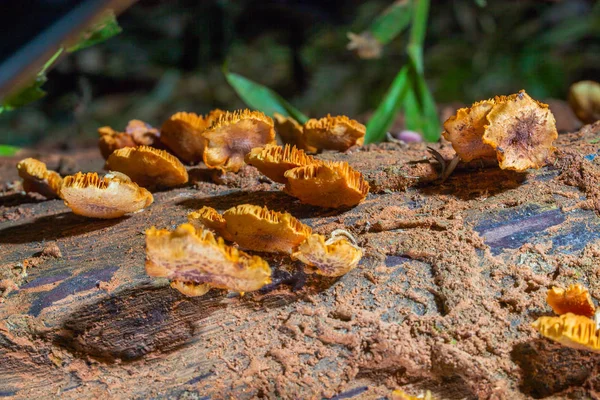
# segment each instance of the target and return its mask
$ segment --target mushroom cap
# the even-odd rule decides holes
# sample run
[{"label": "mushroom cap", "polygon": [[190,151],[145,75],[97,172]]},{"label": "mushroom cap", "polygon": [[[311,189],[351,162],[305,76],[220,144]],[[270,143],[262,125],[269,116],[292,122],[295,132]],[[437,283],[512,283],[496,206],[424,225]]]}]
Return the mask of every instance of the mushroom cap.
[{"label": "mushroom cap", "polygon": [[522,89],[519,93],[497,99],[493,108],[486,116],[488,122],[483,137],[483,142],[492,146],[496,151],[500,168],[521,171],[546,165],[550,156],[555,150],[552,143],[558,136],[553,115],[548,106],[533,99]]},{"label": "mushroom cap", "polygon": [[208,168],[215,168],[225,172],[237,172],[244,164],[244,157],[254,148],[263,146],[274,142],[275,135],[272,119],[260,111],[250,111],[246,109],[241,111],[225,112],[203,133],[207,141],[203,159]]},{"label": "mushroom cap", "polygon": [[288,182],[284,175],[286,171],[297,167],[307,165],[316,162],[314,158],[305,154],[303,150],[299,150],[295,146],[291,147],[288,143],[283,147],[271,144],[265,146],[252,149],[250,153],[246,155],[245,159],[246,163],[254,166],[263,174],[276,182],[283,183]]},{"label": "mushroom cap", "polygon": [[589,80],[577,82],[571,85],[568,98],[569,104],[579,120],[585,123],[590,124],[600,119],[600,83]]},{"label": "mushroom cap", "polygon": [[62,184],[62,179],[57,172],[47,169],[46,164],[34,158],[27,158],[20,161],[17,165],[18,174],[23,180],[23,189],[27,192],[33,192],[38,193],[47,198],[55,198],[59,196],[60,188]]},{"label": "mushroom cap", "polygon": [[190,224],[184,223],[172,231],[163,229],[159,230],[153,227],[146,231],[146,272],[152,277],[165,277],[174,280],[204,284],[208,284],[213,287],[242,292],[258,290],[270,282],[271,270],[266,261],[257,256],[251,256],[230,246],[225,245],[223,239],[216,239],[210,231],[198,231]]},{"label": "mushroom cap", "polygon": [[562,315],[568,313],[590,317],[594,316],[595,307],[588,290],[580,284],[572,284],[565,290],[561,288],[554,287],[548,291],[546,300],[556,314]]},{"label": "mushroom cap", "polygon": [[189,282],[177,280],[175,280],[170,283],[171,288],[175,289],[179,291],[183,294],[190,297],[194,297],[201,296],[207,293],[212,287],[208,284],[198,284],[193,282]]},{"label": "mushroom cap", "polygon": [[413,396],[408,394],[402,390],[398,389],[393,391],[391,396],[391,400],[435,400],[432,395],[430,391],[428,390],[423,394],[419,396]]},{"label": "mushroom cap", "polygon": [[285,191],[302,202],[307,204],[330,208],[349,207],[359,204],[366,196],[369,190],[369,185],[363,178],[361,173],[353,169],[345,162],[320,162],[288,170],[284,175],[287,180]]},{"label": "mushroom cap", "polygon": [[454,149],[458,156],[464,161],[468,162],[474,159],[487,158],[496,158],[496,152],[494,148],[488,144],[484,143],[482,139],[487,121],[486,116],[491,110],[495,104],[494,100],[489,99],[474,103],[471,107],[458,109],[456,114],[445,121],[443,134],[444,138],[451,142]]},{"label": "mushroom cap", "polygon": [[136,145],[140,145],[153,146],[158,143],[160,135],[159,130],[153,127],[149,124],[145,122],[140,120],[135,119],[129,121],[128,125],[126,126],[125,133],[129,134],[133,139]]},{"label": "mushroom cap", "polygon": [[197,229],[207,229],[218,234],[226,240],[231,241],[235,241],[233,239],[227,230],[227,223],[221,214],[215,209],[204,205],[200,210],[191,212],[188,215],[188,222],[193,225]]},{"label": "mushroom cap", "polygon": [[362,145],[366,131],[366,127],[357,121],[344,116],[332,116],[328,114],[326,117],[319,119],[311,119],[304,124],[304,135],[306,143],[319,149],[328,149],[340,151],[344,151],[355,145]]},{"label": "mushroom cap", "polygon": [[541,335],[569,347],[581,350],[600,352],[600,332],[597,328],[595,321],[589,318],[571,313],[567,313],[556,317],[539,317],[532,325]]},{"label": "mushroom cap", "polygon": [[273,113],[274,121],[275,132],[279,135],[283,143],[293,145],[300,149],[313,153],[317,151],[317,148],[306,144],[304,133],[303,126],[291,117],[287,117],[278,113]]},{"label": "mushroom cap", "polygon": [[291,254],[293,250],[311,234],[312,230],[309,226],[305,225],[288,213],[282,213],[270,210],[266,207],[244,204],[231,208],[224,212],[223,217],[226,222],[227,230],[234,241],[242,248],[255,251]]},{"label": "mushroom cap", "polygon": [[131,180],[144,187],[172,187],[182,185],[188,181],[188,174],[184,165],[175,157],[166,151],[147,146],[140,146],[136,147],[129,147],[116,150],[109,156],[106,165],[106,169],[121,172],[130,177]]},{"label": "mushroom cap", "polygon": [[108,126],[98,128],[98,133],[100,137],[98,141],[98,147],[104,159],[108,158],[112,152],[118,149],[128,147],[135,147],[136,143],[132,135],[122,132],[115,131],[115,130]]},{"label": "mushroom cap", "polygon": [[202,160],[204,150],[206,141],[202,134],[208,126],[207,120],[202,116],[194,113],[182,112],[178,112],[170,117],[167,121],[164,122],[161,128],[160,140],[181,159],[188,163],[197,163]]},{"label": "mushroom cap", "polygon": [[60,195],[64,200],[65,204],[76,214],[90,217],[107,219],[120,217],[126,214],[138,211],[150,205],[153,201],[153,195],[145,189],[130,181],[125,180],[118,176],[105,176],[101,178],[95,173],[79,173],[65,177],[60,190]]},{"label": "mushroom cap", "polygon": [[340,236],[336,236],[326,241],[324,236],[317,234],[313,234],[304,242],[298,247],[297,251],[292,254],[292,258],[299,260],[311,267],[315,273],[326,276],[335,277],[343,275],[355,268],[362,257],[362,250],[357,246],[351,243],[346,237]]}]

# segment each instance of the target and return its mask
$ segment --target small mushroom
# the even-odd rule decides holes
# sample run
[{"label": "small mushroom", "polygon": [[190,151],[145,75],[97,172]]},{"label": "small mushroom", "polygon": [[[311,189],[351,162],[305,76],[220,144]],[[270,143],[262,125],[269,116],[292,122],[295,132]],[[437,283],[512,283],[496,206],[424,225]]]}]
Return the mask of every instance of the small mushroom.
[{"label": "small mushroom", "polygon": [[112,152],[118,149],[128,147],[134,147],[140,145],[155,146],[159,144],[159,138],[160,134],[158,130],[150,125],[140,120],[130,120],[124,132],[119,132],[107,126],[102,127],[97,130],[100,136],[98,143],[100,151],[105,160]]},{"label": "small mushroom", "polygon": [[234,240],[227,230],[227,223],[221,214],[215,209],[204,205],[200,210],[192,212],[188,214],[188,222],[193,225],[197,229],[207,229],[219,235],[229,241],[234,241]]},{"label": "small mushroom", "polygon": [[181,159],[187,163],[194,164],[202,160],[206,140],[202,134],[208,126],[209,122],[203,116],[193,113],[183,112],[179,112],[170,117],[167,121],[162,124],[161,131],[160,140]]},{"label": "small mushroom", "polygon": [[541,335],[552,340],[560,343],[565,346],[581,350],[586,350],[596,352],[600,352],[600,333],[596,321],[587,317],[571,313],[567,313],[556,317],[539,317],[532,325]]},{"label": "small mushroom", "polygon": [[356,267],[362,257],[362,249],[358,246],[344,234],[332,234],[331,238],[326,241],[324,235],[312,234],[309,238],[298,247],[297,251],[292,254],[292,258],[297,259],[310,266],[309,271],[321,275],[335,277],[341,276],[345,274]]},{"label": "small mushroom", "polygon": [[179,291],[183,294],[190,297],[196,297],[201,296],[207,293],[212,287],[208,284],[198,284],[193,282],[189,282],[177,280],[175,280],[170,283],[171,288],[175,289]]},{"label": "small mushroom", "polygon": [[302,223],[288,213],[282,213],[270,210],[265,207],[243,204],[232,208],[224,212],[223,218],[226,222],[226,228],[233,240],[241,247],[248,250],[289,254],[313,232],[310,227]]},{"label": "small mushroom", "polygon": [[197,230],[190,224],[184,223],[172,231],[163,229],[159,230],[153,227],[146,231],[146,270],[149,275],[155,277],[164,277],[176,281],[199,284],[207,284],[212,287],[241,292],[255,291],[270,283],[271,270],[266,261],[257,256],[251,256],[230,246],[226,246],[222,238],[216,239],[210,231]]},{"label": "small mushroom", "polygon": [[46,164],[34,158],[27,158],[20,161],[17,165],[18,174],[23,180],[23,189],[28,193],[33,192],[38,193],[49,199],[59,197],[60,186],[62,185],[62,179],[58,173],[52,170],[48,170]]},{"label": "small mushroom", "polygon": [[443,134],[444,138],[451,142],[456,154],[464,161],[468,162],[474,159],[489,158],[496,158],[496,150],[491,146],[484,143],[482,139],[487,121],[486,117],[496,103],[491,99],[474,103],[471,107],[458,109],[456,114],[444,122],[444,130]]},{"label": "small mushroom", "polygon": [[400,389],[398,389],[393,391],[391,396],[391,400],[435,400],[430,391],[429,390],[425,391],[426,392],[421,395],[417,396],[410,395]]},{"label": "small mushroom", "polygon": [[277,113],[273,113],[274,121],[275,132],[279,135],[283,143],[295,146],[299,149],[312,153],[316,153],[318,149],[315,147],[307,145],[305,139],[303,126],[291,117],[287,117]]},{"label": "small mushroom", "polygon": [[295,146],[291,147],[287,144],[283,147],[276,145],[269,144],[265,146],[252,149],[250,153],[246,155],[245,159],[246,163],[254,166],[262,173],[269,178],[276,182],[283,183],[288,182],[284,175],[286,171],[294,168],[311,164],[315,162],[314,158],[305,154],[303,150],[299,150]]},{"label": "small mushroom", "polygon": [[579,284],[574,284],[569,286],[566,290],[558,287],[554,287],[548,291],[546,300],[556,314],[562,315],[568,313],[590,317],[594,316],[595,307],[591,297],[587,289]]},{"label": "small mushroom", "polygon": [[580,121],[590,124],[600,119],[600,83],[588,80],[574,83],[569,90],[568,100],[572,110]]},{"label": "small mushroom", "polygon": [[225,172],[237,172],[244,164],[244,157],[254,148],[274,143],[275,134],[272,119],[261,112],[246,110],[241,111],[225,112],[202,134],[206,139],[206,145],[203,158],[205,164],[210,168],[215,168]]},{"label": "small mushroom", "polygon": [[363,178],[361,173],[354,170],[345,162],[321,162],[288,170],[284,175],[287,180],[285,191],[304,203],[317,206],[330,208],[351,207],[360,203],[366,196],[369,190],[369,185]]},{"label": "small mushroom", "polygon": [[500,168],[520,171],[524,171],[530,168],[538,168],[546,165],[555,148],[551,144],[558,136],[554,117],[548,106],[533,99],[522,89],[520,92],[495,101],[495,105],[486,117],[488,122],[483,137],[483,142],[495,148]]},{"label": "small mushroom", "polygon": [[141,186],[146,187],[173,187],[181,185],[188,181],[188,174],[184,165],[175,157],[164,150],[160,150],[149,146],[140,146],[136,147],[128,147],[114,151],[108,158],[106,165],[106,169],[121,172],[128,176],[135,182]]},{"label": "small mushroom", "polygon": [[344,116],[332,116],[328,114],[326,117],[319,119],[311,119],[304,124],[304,136],[307,145],[315,147],[320,150],[327,149],[341,151],[345,151],[355,145],[362,145],[366,131],[366,127],[357,121]]},{"label": "small mushroom", "polygon": [[120,217],[128,213],[137,212],[150,205],[153,201],[153,195],[145,189],[140,187],[122,174],[108,174],[101,178],[95,173],[79,173],[65,177],[60,190],[60,197],[64,199],[65,205],[72,209],[75,214],[82,215],[87,217],[108,219]]}]

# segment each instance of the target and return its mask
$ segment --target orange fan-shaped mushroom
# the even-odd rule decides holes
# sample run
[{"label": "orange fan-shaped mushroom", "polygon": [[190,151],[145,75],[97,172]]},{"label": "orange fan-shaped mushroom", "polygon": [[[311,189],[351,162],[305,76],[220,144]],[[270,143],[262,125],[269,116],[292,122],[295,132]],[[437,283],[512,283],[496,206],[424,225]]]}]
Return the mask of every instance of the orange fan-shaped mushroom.
[{"label": "orange fan-shaped mushroom", "polygon": [[291,254],[293,250],[311,234],[312,229],[299,221],[288,213],[282,213],[269,210],[265,207],[244,204],[232,208],[224,212],[223,216],[227,225],[227,230],[235,242],[245,249],[257,251],[283,253]]},{"label": "orange fan-shaped mushroom", "polygon": [[227,230],[227,223],[221,214],[215,209],[204,205],[200,210],[192,212],[188,214],[188,222],[193,225],[197,229],[207,229],[218,234],[228,241],[234,241],[234,240]]},{"label": "orange fan-shaped mushroom", "polygon": [[539,317],[532,325],[539,333],[545,337],[558,342],[568,347],[596,352],[600,352],[600,332],[598,329],[596,321],[586,317],[570,313],[566,313],[557,317]]},{"label": "orange fan-shaped mushroom", "polygon": [[319,150],[315,147],[307,145],[305,139],[303,126],[291,117],[287,117],[277,113],[273,113],[275,132],[279,135],[283,143],[292,145],[300,149],[313,153]]},{"label": "orange fan-shaped mushroom", "polygon": [[288,170],[284,175],[287,180],[285,191],[304,203],[323,207],[334,208],[355,206],[365,198],[369,190],[369,185],[363,178],[361,173],[354,170],[345,162],[321,162]]},{"label": "orange fan-shaped mushroom", "polygon": [[501,98],[495,101],[495,105],[486,117],[488,122],[483,137],[483,142],[493,147],[496,151],[498,160],[501,168],[519,171],[523,171],[529,168],[537,168],[546,165],[555,148],[551,144],[558,136],[553,115],[548,106],[533,99],[523,90],[516,94]]},{"label": "orange fan-shaped mushroom", "polygon": [[171,287],[179,291],[183,294],[190,297],[194,297],[201,296],[207,293],[212,287],[208,284],[199,284],[192,282],[174,280],[170,284]]},{"label": "orange fan-shaped mushroom", "polygon": [[222,239],[216,239],[210,231],[198,231],[190,224],[182,224],[173,231],[159,230],[153,227],[146,231],[146,271],[151,276],[168,278],[173,280],[199,284],[207,284],[213,287],[242,292],[258,290],[270,282],[271,270],[266,262],[258,256],[251,256],[230,246],[225,245]]},{"label": "orange fan-shaped mushroom", "polygon": [[152,194],[119,173],[114,175],[108,174],[101,178],[95,173],[80,173],[65,177],[60,190],[60,197],[64,199],[65,204],[76,214],[96,218],[117,218],[129,213],[139,211],[154,202]]},{"label": "orange fan-shaped mushroom", "polygon": [[202,116],[194,113],[180,112],[170,117],[170,118],[162,124],[160,140],[181,159],[188,163],[196,163],[202,160],[204,150],[206,141],[202,134],[208,126],[208,121]]},{"label": "orange fan-shaped mushroom", "polygon": [[579,284],[570,285],[566,290],[555,287],[548,291],[546,301],[552,308],[555,313],[560,315],[568,313],[590,317],[594,315],[595,307],[588,290]]},{"label": "orange fan-shaped mushroom", "polygon": [[140,145],[156,146],[159,142],[159,131],[148,124],[140,120],[130,120],[124,132],[119,132],[107,126],[97,129],[100,136],[98,144],[103,158],[107,159],[112,152],[118,149],[126,147],[134,147]]},{"label": "orange fan-shaped mushroom", "polygon": [[393,391],[391,396],[391,400],[435,400],[430,391],[429,390],[425,391],[425,393],[419,396],[415,396],[407,394],[407,393],[400,389],[398,389]]},{"label": "orange fan-shaped mushroom", "polygon": [[254,148],[263,146],[274,142],[275,135],[272,119],[261,112],[245,110],[233,112],[225,112],[203,133],[207,141],[203,159],[208,168],[214,168],[229,172],[237,172],[244,164],[244,157]]},{"label": "orange fan-shaped mushroom", "polygon": [[443,136],[452,143],[454,150],[461,159],[467,162],[474,159],[487,158],[496,158],[496,152],[494,148],[488,144],[484,143],[482,139],[487,121],[486,117],[495,104],[494,100],[485,100],[473,104],[470,108],[462,108],[458,110],[456,114],[448,119],[444,124],[444,129]]},{"label": "orange fan-shaped mushroom", "polygon": [[20,161],[17,165],[18,174],[23,180],[23,189],[27,192],[33,192],[38,193],[49,199],[58,197],[61,185],[62,185],[62,179],[57,172],[47,169],[46,164],[34,158],[27,158]]},{"label": "orange fan-shaped mushroom", "polygon": [[121,172],[128,176],[135,182],[141,186],[146,187],[172,187],[182,185],[188,181],[188,174],[185,167],[177,158],[165,151],[146,146],[140,146],[138,147],[128,147],[114,151],[109,157],[106,163],[106,169]]},{"label": "orange fan-shaped mushroom", "polygon": [[284,175],[286,171],[298,167],[314,163],[316,159],[305,154],[303,150],[298,150],[295,146],[291,147],[287,144],[283,147],[276,145],[269,144],[265,146],[253,149],[245,158],[246,163],[254,166],[262,173],[274,181],[281,183],[288,182]]},{"label": "orange fan-shaped mushroom", "polygon": [[324,236],[317,234],[313,234],[304,242],[299,246],[296,252],[292,254],[292,258],[298,259],[312,268],[310,269],[320,275],[335,277],[343,275],[356,267],[362,257],[362,250],[354,244],[344,235],[333,235],[330,239],[326,241]]},{"label": "orange fan-shaped mushroom", "polygon": [[361,145],[364,140],[364,136],[366,132],[366,127],[357,121],[344,116],[334,116],[329,115],[320,119],[311,119],[304,124],[304,135],[306,143],[319,149],[329,149],[333,150],[344,151],[355,145]]}]

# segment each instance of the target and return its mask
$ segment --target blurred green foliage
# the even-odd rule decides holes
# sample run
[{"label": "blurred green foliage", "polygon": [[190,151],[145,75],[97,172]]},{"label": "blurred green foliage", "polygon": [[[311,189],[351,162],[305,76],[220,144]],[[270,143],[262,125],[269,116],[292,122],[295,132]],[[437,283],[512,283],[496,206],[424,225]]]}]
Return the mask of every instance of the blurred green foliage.
[{"label": "blurred green foliage", "polygon": [[[362,60],[346,49],[348,32],[363,32],[393,3],[389,0],[333,2],[265,2],[246,0],[219,0],[200,2],[174,0],[167,2],[139,2],[118,18],[124,32],[112,39],[60,60],[44,87],[51,95],[33,104],[0,116],[0,143],[25,144],[42,141],[46,144],[73,143],[77,140],[95,142],[97,126],[124,127],[129,119],[138,118],[158,126],[173,112],[185,110],[203,113],[215,107],[230,109],[243,108],[244,104],[222,74],[221,66],[227,58],[229,69],[278,93],[306,115],[345,114],[366,122],[388,92],[400,68],[412,63],[406,50],[411,36],[404,30],[384,46],[380,59]],[[512,93],[524,88],[536,98],[566,98],[568,86],[578,80],[600,77],[600,3],[590,0],[536,1],[494,1],[454,0],[433,3],[429,15],[422,61],[427,85],[438,105],[449,104],[453,107],[496,95]],[[415,105],[412,98],[401,104],[408,109]],[[409,119],[394,129],[418,123]]]}]

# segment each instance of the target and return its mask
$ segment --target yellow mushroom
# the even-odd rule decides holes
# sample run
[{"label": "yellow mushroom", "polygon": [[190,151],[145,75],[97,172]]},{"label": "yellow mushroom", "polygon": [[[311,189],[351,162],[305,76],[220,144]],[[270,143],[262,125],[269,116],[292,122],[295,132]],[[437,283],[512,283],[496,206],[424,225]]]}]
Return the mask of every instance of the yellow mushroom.
[{"label": "yellow mushroom", "polygon": [[311,234],[312,230],[288,213],[275,212],[264,207],[244,204],[232,208],[224,212],[223,218],[226,222],[226,229],[232,239],[244,249],[265,252],[284,253],[289,254]]},{"label": "yellow mushroom", "polygon": [[308,271],[321,275],[333,277],[341,276],[345,274],[356,267],[362,257],[362,249],[355,244],[350,236],[336,232],[332,234],[331,238],[326,241],[324,236],[317,234],[313,234],[304,242],[298,247],[297,251],[292,254],[292,258],[299,260],[311,267]]},{"label": "yellow mushroom", "polygon": [[300,150],[287,144],[283,147],[276,145],[269,144],[263,147],[254,148],[245,158],[246,163],[254,166],[262,173],[269,178],[276,182],[282,183],[286,183],[285,172],[293,168],[311,164],[315,162],[314,158],[305,154],[303,150]]},{"label": "yellow mushroom", "polygon": [[306,144],[321,150],[326,149],[341,151],[345,151],[355,145],[362,145],[366,131],[366,127],[357,121],[344,116],[334,116],[329,115],[320,119],[311,119],[304,124],[304,136]]},{"label": "yellow mushroom", "polygon": [[212,287],[241,292],[255,291],[270,283],[271,270],[266,261],[257,256],[251,256],[230,246],[225,245],[222,238],[216,239],[210,231],[198,231],[190,224],[179,225],[174,231],[164,230],[159,230],[153,227],[146,231],[146,270],[149,276],[169,278],[174,281],[181,281],[199,284],[207,284]]},{"label": "yellow mushroom", "polygon": [[206,140],[203,159],[207,167],[229,172],[237,172],[244,164],[244,157],[254,148],[263,146],[274,142],[275,134],[272,119],[261,112],[245,110],[233,112],[224,112],[209,128],[205,130],[203,136]]},{"label": "yellow mushroom", "polygon": [[391,396],[391,400],[435,400],[430,391],[428,389],[423,395],[419,396],[413,396],[408,394],[402,390],[398,389],[393,391]]},{"label": "yellow mushroom", "polygon": [[62,185],[62,179],[58,173],[52,170],[48,170],[46,164],[34,158],[27,158],[20,161],[17,165],[18,174],[23,180],[23,189],[28,193],[33,192],[38,193],[49,199],[59,197],[60,186]]},{"label": "yellow mushroom", "polygon": [[95,173],[80,173],[65,177],[60,190],[60,197],[64,199],[65,204],[76,214],[96,218],[118,218],[128,213],[137,212],[150,205],[153,201],[153,195],[121,174],[108,174],[101,178]]},{"label": "yellow mushroom", "polygon": [[284,175],[287,180],[285,191],[304,203],[317,206],[330,208],[351,207],[360,203],[366,196],[369,190],[369,185],[363,178],[361,173],[354,170],[345,162],[320,162],[288,170]]},{"label": "yellow mushroom", "polygon": [[226,240],[230,241],[234,240],[227,230],[227,224],[223,216],[215,209],[204,205],[200,210],[192,212],[188,214],[188,222],[194,226],[197,230],[206,229],[218,234]]},{"label": "yellow mushroom", "polygon": [[160,150],[149,146],[139,146],[137,147],[128,147],[114,151],[108,158],[106,165],[106,169],[121,172],[130,177],[131,180],[144,187],[169,187],[180,186],[188,181],[188,174],[184,165],[175,157],[164,150]]},{"label": "yellow mushroom", "polygon": [[570,285],[566,290],[560,288],[554,287],[548,291],[546,300],[556,314],[562,315],[568,313],[590,317],[594,316],[595,307],[588,290],[579,284]]},{"label": "yellow mushroom", "polygon": [[201,296],[207,293],[212,287],[208,284],[199,284],[192,282],[174,280],[170,284],[171,288],[175,289],[179,291],[183,294],[190,297],[196,297]]},{"label": "yellow mushroom", "polygon": [[464,161],[468,162],[474,159],[489,158],[496,158],[496,150],[491,146],[484,143],[482,139],[487,121],[486,117],[496,103],[491,99],[474,103],[471,107],[459,109],[456,114],[445,121],[443,134],[444,138],[451,142],[456,154]]},{"label": "yellow mushroom", "polygon": [[158,130],[143,121],[134,119],[129,122],[124,132],[119,132],[107,126],[102,127],[98,129],[99,138],[98,145],[103,158],[107,159],[112,152],[118,149],[126,147],[134,147],[140,145],[155,146],[160,144],[159,139],[160,134]]},{"label": "yellow mushroom", "polygon": [[318,150],[316,147],[310,146],[306,143],[303,126],[291,117],[287,117],[277,113],[273,113],[274,121],[275,132],[279,135],[283,143],[295,146],[299,149],[313,153]]},{"label": "yellow mushroom", "polygon": [[202,134],[208,126],[209,122],[202,116],[194,113],[182,112],[178,112],[170,117],[170,118],[162,124],[161,131],[160,140],[182,160],[188,163],[197,163],[202,160],[206,140]]},{"label": "yellow mushroom", "polygon": [[555,317],[539,317],[532,325],[541,335],[552,340],[560,343],[565,346],[577,349],[596,352],[600,352],[600,333],[596,321],[587,317],[573,314],[574,313],[568,313]]},{"label": "yellow mushroom", "polygon": [[486,116],[487,122],[483,136],[483,142],[495,148],[500,168],[521,171],[531,168],[538,168],[546,165],[555,149],[551,144],[558,136],[553,115],[548,106],[533,99],[522,89],[519,93],[498,99],[492,109]]},{"label": "yellow mushroom", "polygon": [[600,83],[588,80],[574,83],[570,88],[568,98],[569,104],[576,115],[582,122],[590,124],[600,119]]}]

